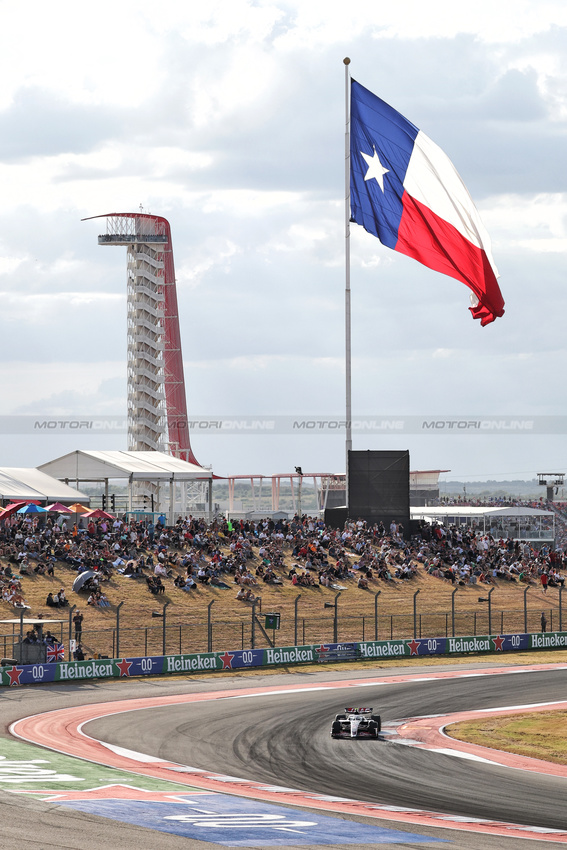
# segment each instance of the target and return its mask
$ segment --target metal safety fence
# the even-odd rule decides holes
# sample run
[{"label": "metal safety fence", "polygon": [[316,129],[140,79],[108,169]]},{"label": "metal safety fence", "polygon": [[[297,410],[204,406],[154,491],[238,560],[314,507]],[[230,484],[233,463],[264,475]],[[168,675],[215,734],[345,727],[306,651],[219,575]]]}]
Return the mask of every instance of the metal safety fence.
[{"label": "metal safety fence", "polygon": [[[215,618],[210,604],[199,621],[172,624],[168,618],[168,604],[153,612],[151,624],[134,628],[120,621],[120,604],[114,611],[114,622],[104,629],[82,631],[81,641],[86,656],[106,658],[135,657],[220,651],[356,641],[400,640],[415,638],[455,637],[485,635],[534,633],[544,630],[562,632],[564,623],[561,592],[556,606],[544,606],[544,599],[539,602],[537,609],[529,608],[524,594],[524,608],[510,610],[494,609],[490,594],[477,600],[483,604],[480,610],[455,611],[453,595],[451,610],[424,613],[417,609],[417,592],[407,612],[387,612],[378,608],[376,596],[373,611],[353,614],[340,609],[337,596],[334,603],[325,603],[332,610],[324,616],[301,616],[296,603],[291,610],[277,617],[277,627],[255,604],[234,620]],[[0,635],[0,652],[4,658],[11,658],[23,632],[14,624],[11,634]],[[66,658],[74,635],[71,608],[68,623],[60,623],[56,635],[66,647]]]}]

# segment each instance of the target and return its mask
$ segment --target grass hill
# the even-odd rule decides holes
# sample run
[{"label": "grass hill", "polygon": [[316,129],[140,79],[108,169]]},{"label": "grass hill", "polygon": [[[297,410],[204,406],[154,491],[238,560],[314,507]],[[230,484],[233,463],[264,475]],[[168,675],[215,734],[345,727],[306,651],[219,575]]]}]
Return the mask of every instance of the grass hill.
[{"label": "grass hill", "polygon": [[[165,593],[156,597],[148,591],[145,580],[129,578],[116,574],[102,587],[112,606],[100,609],[86,605],[88,593],[73,593],[72,586],[77,573],[64,563],[57,563],[54,577],[42,576],[21,577],[23,592],[29,608],[24,615],[28,617],[58,618],[65,621],[52,631],[68,642],[69,608],[55,610],[44,605],[48,593],[64,588],[69,602],[84,612],[83,645],[87,656],[116,654],[116,623],[120,623],[120,656],[162,654],[164,637],[163,609],[166,604],[165,643],[167,653],[184,653],[208,650],[209,636],[214,650],[249,648],[252,628],[252,606],[236,599],[237,588],[229,575],[230,590],[199,586],[197,590],[186,592],[175,587],[172,579],[164,579]],[[339,640],[375,640],[375,610],[378,614],[378,639],[411,638],[415,623],[418,638],[452,635],[454,603],[455,634],[488,634],[488,585],[459,586],[453,598],[454,588],[450,582],[430,576],[420,566],[418,576],[412,580],[389,583],[379,579],[371,581],[369,590],[358,589],[355,579],[345,580],[337,602]],[[285,568],[278,571],[285,582],[282,587],[260,584],[252,590],[262,596],[255,613],[280,612],[281,630],[266,633],[281,646],[294,645],[296,629],[295,612],[297,605],[297,643],[332,642],[334,634],[334,603],[338,590],[319,586],[308,588],[292,586],[286,575],[292,562],[289,551],[285,557]],[[532,586],[524,597],[525,585],[501,581],[491,595],[492,634],[524,632],[524,599],[527,607],[528,631],[539,631],[541,612],[545,610],[549,631],[558,630],[560,617],[567,622],[560,609],[559,590],[549,588],[545,596],[539,586]],[[0,650],[9,657],[12,627],[4,624],[0,629]],[[0,604],[0,619],[19,617],[19,611],[3,600]],[[256,646],[268,646],[266,636],[255,626]],[[211,623],[210,636],[207,623],[209,613]]]}]

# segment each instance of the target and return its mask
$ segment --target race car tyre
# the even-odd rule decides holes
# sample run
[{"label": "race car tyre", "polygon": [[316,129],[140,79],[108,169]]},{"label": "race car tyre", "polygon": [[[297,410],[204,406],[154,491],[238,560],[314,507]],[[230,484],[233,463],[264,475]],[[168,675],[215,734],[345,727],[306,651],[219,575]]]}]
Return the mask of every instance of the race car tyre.
[{"label": "race car tyre", "polygon": [[371,719],[377,724],[378,728],[378,732],[382,731],[381,730],[381,717],[379,716],[372,716],[372,718]]},{"label": "race car tyre", "polygon": [[341,723],[336,721],[332,723],[331,737],[339,737],[341,732]]}]

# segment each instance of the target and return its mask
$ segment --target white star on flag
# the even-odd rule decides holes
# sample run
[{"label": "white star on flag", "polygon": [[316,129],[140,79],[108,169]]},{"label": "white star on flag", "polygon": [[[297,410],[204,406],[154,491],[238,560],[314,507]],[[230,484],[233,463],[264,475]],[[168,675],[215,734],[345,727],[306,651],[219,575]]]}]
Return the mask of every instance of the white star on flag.
[{"label": "white star on flag", "polygon": [[365,181],[376,179],[383,193],[384,191],[384,182],[383,175],[389,172],[389,170],[384,168],[381,163],[375,148],[374,146],[374,153],[373,157],[370,156],[361,151],[361,155],[368,165],[368,170],[364,178]]}]

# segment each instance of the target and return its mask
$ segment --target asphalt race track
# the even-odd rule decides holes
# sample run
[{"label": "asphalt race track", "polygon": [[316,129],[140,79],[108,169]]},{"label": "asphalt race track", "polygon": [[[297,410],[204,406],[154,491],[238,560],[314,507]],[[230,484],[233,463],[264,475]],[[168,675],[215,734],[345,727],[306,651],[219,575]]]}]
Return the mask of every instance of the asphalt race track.
[{"label": "asphalt race track", "polygon": [[[567,700],[567,669],[549,670],[544,667],[537,672],[453,679],[447,678],[321,690],[300,690],[154,708],[113,715],[87,723],[83,731],[90,737],[124,748],[209,771],[312,792],[445,813],[462,818],[482,818],[567,832],[566,778],[535,774],[407,746],[388,738],[388,728],[405,718]],[[59,687],[12,689],[2,694],[4,727],[18,718],[64,706],[104,702],[133,697],[265,687],[300,685],[307,689],[320,681],[365,680],[386,676],[392,671],[334,671],[329,668],[311,673],[198,680],[110,682]],[[30,812],[41,812],[41,836],[36,836],[34,847],[113,848],[211,848],[218,845],[163,835],[120,823],[120,843],[107,820],[75,812],[52,812],[46,804],[28,800],[15,803],[14,796],[0,793],[3,825],[9,805],[10,836],[32,835]],[[332,716],[349,705],[373,706],[386,728],[383,740],[332,740],[329,733]],[[517,847],[518,839],[503,839],[444,830],[426,833],[443,838],[451,848]],[[532,833],[529,850],[551,846]],[[27,846],[14,841],[0,842],[5,847]],[[426,671],[412,668],[414,676]]]},{"label": "asphalt race track", "polygon": [[567,698],[567,670],[545,673],[424,682],[323,692],[291,693],[281,695],[222,701],[213,705],[192,704],[139,712],[134,725],[128,715],[120,715],[88,724],[84,731],[92,737],[173,761],[226,774],[326,794],[398,805],[405,803],[417,808],[559,829],[567,828],[566,783],[562,778],[540,776],[535,783],[533,775],[382,741],[330,739],[330,720],[347,705],[368,705],[379,709],[383,723],[419,715],[433,715],[470,709],[533,703]]}]

